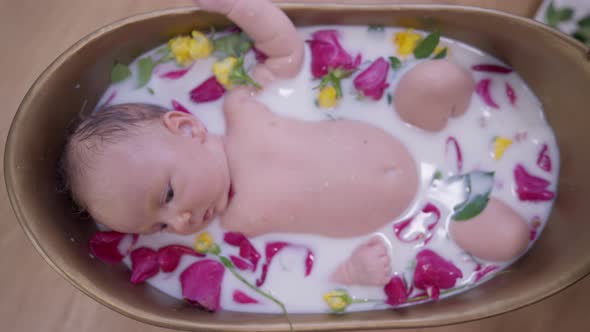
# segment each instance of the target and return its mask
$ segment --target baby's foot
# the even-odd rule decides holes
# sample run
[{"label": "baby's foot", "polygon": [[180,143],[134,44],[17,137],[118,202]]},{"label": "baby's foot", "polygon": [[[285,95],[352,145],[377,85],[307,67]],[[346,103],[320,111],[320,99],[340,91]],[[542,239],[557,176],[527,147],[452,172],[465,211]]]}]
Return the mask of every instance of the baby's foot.
[{"label": "baby's foot", "polygon": [[374,236],[366,242],[355,249],[350,257],[338,267],[332,275],[331,279],[335,282],[350,285],[361,285],[382,286],[388,283],[391,275],[391,260],[388,254],[388,248],[379,236]]}]

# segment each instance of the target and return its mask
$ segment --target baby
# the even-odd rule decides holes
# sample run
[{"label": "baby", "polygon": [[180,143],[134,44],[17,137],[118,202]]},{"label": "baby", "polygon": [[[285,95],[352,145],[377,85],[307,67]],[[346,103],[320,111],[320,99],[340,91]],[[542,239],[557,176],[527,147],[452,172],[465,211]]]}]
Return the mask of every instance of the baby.
[{"label": "baby", "polygon": [[[118,231],[129,233],[151,233],[164,230],[182,234],[191,234],[200,231],[218,215],[223,229],[239,232],[251,237],[272,232],[309,233],[331,237],[348,237],[370,234],[403,214],[415,199],[419,183],[416,162],[402,143],[381,129],[358,122],[346,120],[315,122],[304,122],[276,115],[255,99],[251,88],[237,87],[226,95],[223,106],[226,123],[226,136],[211,135],[199,120],[191,115],[144,104],[129,104],[112,106],[85,118],[75,130],[66,147],[63,160],[64,172],[74,198],[98,222]],[[293,78],[301,69],[304,56],[304,44],[287,16],[267,0],[196,0],[201,9],[226,15],[253,39],[257,48],[269,56],[266,62],[255,67],[251,73],[264,87],[276,79]],[[374,236],[357,248],[334,272],[332,279],[342,284],[385,285],[391,277],[390,250],[380,237]],[[431,114],[406,119],[404,106],[400,105],[402,118],[416,126],[429,130],[441,130],[449,117],[462,114],[473,91],[472,77],[461,74],[460,67],[446,61],[438,61],[438,66],[450,72],[443,88],[456,92],[447,98],[448,105],[432,110],[440,123],[433,127]],[[522,250],[521,239],[510,240],[514,258]],[[427,82],[419,86],[419,92],[438,88]],[[517,219],[508,223],[512,228],[519,228]]]}]

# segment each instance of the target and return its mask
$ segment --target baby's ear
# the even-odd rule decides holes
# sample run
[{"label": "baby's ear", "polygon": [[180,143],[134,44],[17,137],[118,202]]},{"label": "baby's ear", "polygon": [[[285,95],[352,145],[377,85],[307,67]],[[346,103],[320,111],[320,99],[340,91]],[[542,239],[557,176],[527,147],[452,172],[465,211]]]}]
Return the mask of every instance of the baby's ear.
[{"label": "baby's ear", "polygon": [[208,132],[206,127],[197,118],[192,115],[181,112],[175,111],[170,111],[163,115],[162,121],[165,127],[173,134],[182,136],[186,137],[197,138],[203,142],[206,140]]}]

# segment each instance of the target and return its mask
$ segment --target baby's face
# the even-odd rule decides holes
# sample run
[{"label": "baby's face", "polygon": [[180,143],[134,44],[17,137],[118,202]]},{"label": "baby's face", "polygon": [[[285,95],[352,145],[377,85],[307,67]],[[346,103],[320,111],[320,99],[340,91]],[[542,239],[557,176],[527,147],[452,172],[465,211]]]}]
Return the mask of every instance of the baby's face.
[{"label": "baby's face", "polygon": [[107,143],[99,149],[97,156],[93,158],[94,164],[88,166],[87,176],[81,180],[81,198],[96,221],[118,231],[128,233],[152,233],[163,230],[181,234],[190,234],[200,231],[218,214],[222,213],[227,207],[230,188],[230,177],[222,138],[209,134],[200,122],[192,116],[177,112],[168,112],[160,122],[151,123],[141,128],[139,134],[134,134],[115,143]]}]

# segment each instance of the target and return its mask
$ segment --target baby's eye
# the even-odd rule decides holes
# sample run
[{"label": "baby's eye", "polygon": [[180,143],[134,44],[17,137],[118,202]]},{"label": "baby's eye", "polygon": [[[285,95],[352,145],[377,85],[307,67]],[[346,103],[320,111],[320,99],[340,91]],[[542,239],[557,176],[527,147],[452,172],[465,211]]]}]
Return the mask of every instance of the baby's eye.
[{"label": "baby's eye", "polygon": [[164,223],[160,223],[162,224],[159,224],[159,230],[161,231],[165,230],[168,226],[168,225]]},{"label": "baby's eye", "polygon": [[170,186],[169,186],[167,191],[165,199],[165,203],[169,203],[174,197],[174,191],[172,187]]}]

